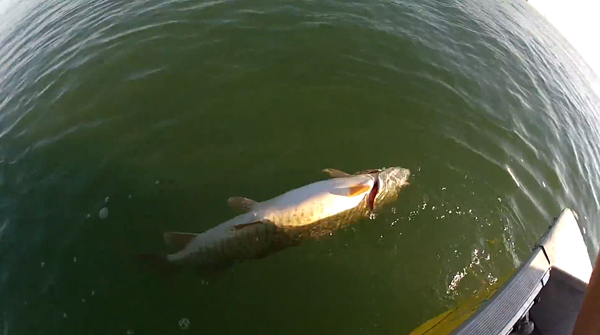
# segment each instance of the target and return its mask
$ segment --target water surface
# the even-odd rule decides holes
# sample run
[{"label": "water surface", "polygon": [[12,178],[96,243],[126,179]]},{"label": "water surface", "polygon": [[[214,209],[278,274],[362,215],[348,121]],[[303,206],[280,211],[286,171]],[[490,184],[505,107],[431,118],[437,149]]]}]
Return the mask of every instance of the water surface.
[{"label": "water surface", "polygon": [[[524,1],[245,1],[72,1],[0,0],[0,317],[6,334],[176,334],[186,331],[205,334],[284,332],[288,333],[403,334],[505,276],[523,261],[555,216],[566,206],[578,211],[591,255],[598,250],[600,135],[598,131],[599,100],[591,88],[598,80],[568,43]],[[323,178],[322,168],[335,168],[351,172],[384,166],[403,166],[414,172],[410,187],[403,190],[398,201],[377,216],[319,241],[312,241],[261,260],[240,264],[217,280],[206,282],[193,275],[178,275],[174,285],[132,260],[133,253],[166,251],[160,236],[165,230],[201,232],[235,215],[227,206],[228,196],[244,196],[260,201]]]}]

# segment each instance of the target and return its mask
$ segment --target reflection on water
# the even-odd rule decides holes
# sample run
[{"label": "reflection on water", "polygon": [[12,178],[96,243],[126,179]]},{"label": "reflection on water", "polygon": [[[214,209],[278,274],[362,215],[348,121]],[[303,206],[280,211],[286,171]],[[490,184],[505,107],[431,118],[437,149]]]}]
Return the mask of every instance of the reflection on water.
[{"label": "reflection on water", "polygon": [[[564,206],[578,211],[590,250],[598,250],[599,164],[598,98],[590,83],[597,80],[565,40],[524,1],[389,2],[330,2],[153,1],[0,1],[0,296],[0,313],[6,334],[180,333],[183,329],[208,333],[263,332],[286,328],[286,332],[406,333],[475,292],[482,293],[497,284],[518,265]],[[356,171],[371,167],[401,165],[416,172],[396,203],[375,218],[311,243],[236,268],[210,283],[189,274],[170,276],[147,271],[130,257],[142,251],[163,250],[162,231],[202,232],[234,216],[226,204],[230,196],[244,196],[261,201],[324,177],[320,171],[327,167]]]}]

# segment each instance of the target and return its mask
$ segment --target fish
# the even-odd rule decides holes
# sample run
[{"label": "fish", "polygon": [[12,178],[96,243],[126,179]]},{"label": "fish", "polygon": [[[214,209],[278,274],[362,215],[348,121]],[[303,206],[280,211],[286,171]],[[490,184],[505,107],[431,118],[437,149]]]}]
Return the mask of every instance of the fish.
[{"label": "fish", "polygon": [[233,197],[228,199],[228,205],[241,213],[231,219],[201,233],[177,232],[167,232],[162,235],[167,244],[179,248],[177,252],[160,255],[146,255],[171,264],[188,264],[208,268],[228,268],[238,262],[253,259],[259,259],[293,246],[298,246],[303,240],[316,239],[348,226],[372,215],[377,211],[396,200],[401,189],[409,184],[410,170],[399,167],[364,170],[351,174],[335,169],[323,169],[331,178],[322,180],[294,189],[268,200],[259,202],[243,197]]}]

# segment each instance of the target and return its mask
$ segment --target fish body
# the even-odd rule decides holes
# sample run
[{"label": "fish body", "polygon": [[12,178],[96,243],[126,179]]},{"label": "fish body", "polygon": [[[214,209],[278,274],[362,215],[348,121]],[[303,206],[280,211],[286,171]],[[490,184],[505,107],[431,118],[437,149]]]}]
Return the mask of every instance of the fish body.
[{"label": "fish body", "polygon": [[171,263],[190,263],[202,266],[228,266],[236,262],[251,259],[261,258],[290,246],[296,245],[305,239],[322,236],[369,216],[373,211],[395,200],[400,189],[408,183],[409,171],[401,168],[390,168],[379,170],[369,170],[363,173],[349,175],[337,170],[331,174],[334,178],[316,182],[294,189],[269,200],[258,202],[243,198],[230,198],[230,205],[246,212],[200,234],[180,233],[165,233],[165,242],[181,247],[180,251],[168,255],[164,258]]}]

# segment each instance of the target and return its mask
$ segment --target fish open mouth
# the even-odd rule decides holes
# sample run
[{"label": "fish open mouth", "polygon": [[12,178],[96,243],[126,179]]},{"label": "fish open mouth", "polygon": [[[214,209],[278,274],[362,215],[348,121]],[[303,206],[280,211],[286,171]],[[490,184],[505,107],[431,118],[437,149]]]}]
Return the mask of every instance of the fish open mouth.
[{"label": "fish open mouth", "polygon": [[373,186],[369,194],[368,195],[367,201],[367,205],[370,211],[373,212],[375,204],[375,200],[379,192],[380,187],[380,183],[378,173],[375,177],[375,181]]}]

